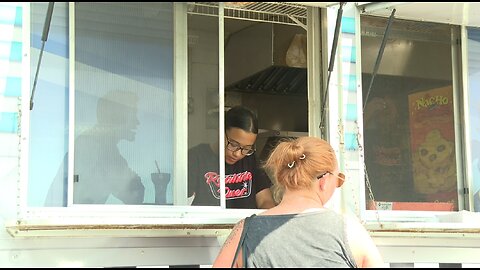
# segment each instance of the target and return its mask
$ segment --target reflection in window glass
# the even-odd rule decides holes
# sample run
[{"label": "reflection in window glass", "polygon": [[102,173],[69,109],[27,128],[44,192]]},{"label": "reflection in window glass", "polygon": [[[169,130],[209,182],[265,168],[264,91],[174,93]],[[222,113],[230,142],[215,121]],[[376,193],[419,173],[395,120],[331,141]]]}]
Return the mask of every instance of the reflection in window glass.
[{"label": "reflection in window glass", "polygon": [[212,206],[219,206],[221,201],[214,197],[219,194],[220,179],[219,174],[219,141],[218,137],[219,125],[218,66],[219,62],[218,39],[218,18],[212,16],[188,15],[188,29],[189,43],[188,56],[189,78],[188,86],[189,100],[188,138],[189,142],[188,163],[188,195],[193,205]]},{"label": "reflection in window glass", "polygon": [[[453,104],[452,71],[450,26],[395,20],[392,24],[378,73],[375,78],[370,93],[366,94],[372,77],[373,68],[388,20],[384,18],[362,17],[362,66],[364,98],[368,97],[364,111],[364,131],[366,171],[373,195],[379,209],[396,210],[418,210],[445,211],[458,209],[457,180],[456,172]],[[369,210],[374,208],[369,201]],[[367,188],[367,198],[371,197]]]},{"label": "reflection in window glass", "polygon": [[[172,204],[172,200],[173,136],[173,42],[172,3],[75,3],[75,116],[74,193],[73,202],[80,204]],[[59,172],[52,184],[66,192],[65,179],[66,175]],[[55,196],[62,195],[63,199],[52,200],[59,206],[67,204],[62,193],[56,193]],[[60,168],[65,168],[68,154],[65,152],[60,163]]]},{"label": "reflection in window glass", "polygon": [[469,75],[468,80],[469,89],[468,90],[469,102],[468,106],[470,119],[466,120],[471,124],[470,132],[472,160],[471,169],[472,167],[472,186],[474,197],[473,201],[474,207],[474,211],[480,212],[480,126],[477,124],[480,123],[480,91],[477,90],[480,89],[480,66],[477,60],[480,55],[480,29],[476,28],[468,28],[468,53],[469,57],[468,62],[468,71]]},{"label": "reflection in window glass", "polygon": [[119,204],[166,204],[172,202],[171,194],[172,188],[170,176],[173,168],[173,40],[172,3],[76,3],[75,23],[76,29],[75,39],[76,43],[75,122],[74,203]]},{"label": "reflection in window glass", "polygon": [[[67,192],[66,187],[67,167],[63,160],[68,147],[68,80],[69,76],[68,65],[68,3],[55,2],[47,40],[45,44],[33,100],[34,105],[30,112],[29,165],[28,194],[28,206],[62,206],[66,199]],[[36,72],[42,45],[42,35],[48,6],[48,2],[42,3],[31,2],[30,7],[30,25],[31,29],[30,40],[30,79],[30,87],[32,87]],[[57,174],[59,180],[57,184],[52,184]]]}]

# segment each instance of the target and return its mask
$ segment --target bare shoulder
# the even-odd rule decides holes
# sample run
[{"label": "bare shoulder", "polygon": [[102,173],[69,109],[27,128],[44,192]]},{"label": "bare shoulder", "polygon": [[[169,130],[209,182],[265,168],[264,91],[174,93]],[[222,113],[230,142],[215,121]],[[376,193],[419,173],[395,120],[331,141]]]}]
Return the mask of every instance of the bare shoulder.
[{"label": "bare shoulder", "polygon": [[370,234],[369,234],[367,230],[358,218],[354,215],[344,215],[346,233],[348,238],[349,238],[349,241],[355,243],[355,242],[359,242],[361,243],[366,240],[371,240]]},{"label": "bare shoulder", "polygon": [[236,223],[231,232],[229,236],[224,244],[224,245],[228,243],[227,242],[231,241],[239,236],[243,230],[245,219],[243,219]]},{"label": "bare shoulder", "polygon": [[231,266],[240,238],[244,225],[244,219],[238,221],[223,244],[222,248],[220,249],[219,253],[212,266],[215,268],[217,267],[221,267],[223,268]]},{"label": "bare shoulder", "polygon": [[358,217],[349,215],[351,216],[345,216],[346,228],[346,233],[348,240],[349,245],[358,266],[361,267],[383,267],[384,265],[382,257],[368,230],[364,226],[358,218]]}]

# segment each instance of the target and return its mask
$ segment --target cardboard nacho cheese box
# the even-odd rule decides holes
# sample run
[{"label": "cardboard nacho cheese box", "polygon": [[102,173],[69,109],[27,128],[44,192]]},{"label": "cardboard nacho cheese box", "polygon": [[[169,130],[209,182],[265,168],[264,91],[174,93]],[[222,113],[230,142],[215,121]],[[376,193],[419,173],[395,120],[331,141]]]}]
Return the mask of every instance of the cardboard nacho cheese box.
[{"label": "cardboard nacho cheese box", "polygon": [[458,198],[456,188],[457,184],[456,175],[455,144],[453,102],[453,91],[452,86],[448,86],[414,93],[408,96],[409,106],[410,136],[414,188],[416,192],[425,196],[426,201],[435,202],[453,202],[457,205]]}]

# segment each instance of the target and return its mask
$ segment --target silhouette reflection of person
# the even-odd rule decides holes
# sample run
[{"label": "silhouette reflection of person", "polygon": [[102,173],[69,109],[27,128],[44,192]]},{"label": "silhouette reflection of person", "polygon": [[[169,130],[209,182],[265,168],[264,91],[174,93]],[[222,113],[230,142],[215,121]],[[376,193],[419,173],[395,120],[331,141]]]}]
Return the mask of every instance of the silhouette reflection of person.
[{"label": "silhouette reflection of person", "polygon": [[[111,195],[126,204],[142,204],[144,197],[144,187],[139,176],[130,168],[127,162],[120,152],[117,146],[121,140],[133,141],[135,139],[136,129],[139,123],[137,116],[137,97],[134,93],[123,91],[111,91],[97,101],[97,123],[91,128],[79,135],[75,141],[75,154],[73,200],[74,204],[105,204]],[[55,183],[62,180],[60,169],[47,197],[46,206],[60,204],[51,197],[63,195],[63,205],[66,206],[66,189],[62,189],[63,193],[54,187]],[[66,187],[66,170],[63,171],[63,182]],[[66,154],[64,161],[68,160]]]}]

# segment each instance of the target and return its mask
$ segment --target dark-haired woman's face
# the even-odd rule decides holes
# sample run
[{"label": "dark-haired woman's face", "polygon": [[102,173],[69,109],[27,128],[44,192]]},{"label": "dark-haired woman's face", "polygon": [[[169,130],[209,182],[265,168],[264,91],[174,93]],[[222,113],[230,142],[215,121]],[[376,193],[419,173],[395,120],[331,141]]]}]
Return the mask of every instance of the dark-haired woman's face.
[{"label": "dark-haired woman's face", "polygon": [[[226,163],[231,165],[234,164],[245,157],[247,152],[250,150],[254,150],[254,144],[256,140],[257,134],[245,131],[239,128],[231,128],[225,131],[225,159]],[[237,150],[230,150],[235,149]]]}]

